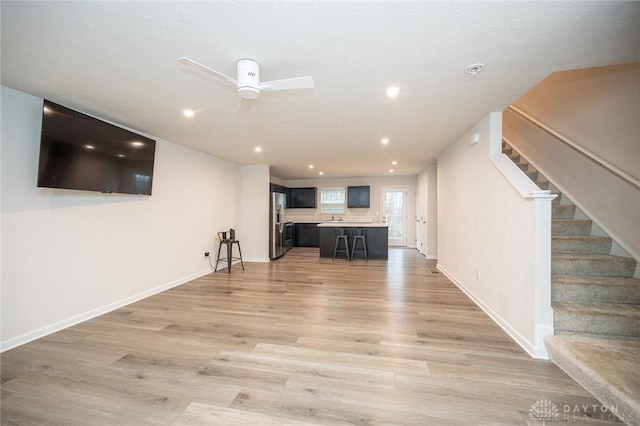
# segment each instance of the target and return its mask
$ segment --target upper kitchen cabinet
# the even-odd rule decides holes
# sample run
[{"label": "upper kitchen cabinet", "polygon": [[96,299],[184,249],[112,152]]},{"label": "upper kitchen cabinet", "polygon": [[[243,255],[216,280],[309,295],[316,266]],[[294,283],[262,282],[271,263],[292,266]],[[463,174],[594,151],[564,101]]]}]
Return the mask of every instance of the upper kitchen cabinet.
[{"label": "upper kitchen cabinet", "polygon": [[348,194],[348,203],[347,201],[348,208],[370,208],[370,186],[348,186],[347,190]]},{"label": "upper kitchen cabinet", "polygon": [[288,205],[289,208],[316,208],[317,188],[315,187],[310,187],[306,188],[290,188],[290,202]]},{"label": "upper kitchen cabinet", "polygon": [[284,186],[272,183],[270,183],[270,190],[271,192],[282,193],[286,193],[288,189],[289,188],[284,187]]}]

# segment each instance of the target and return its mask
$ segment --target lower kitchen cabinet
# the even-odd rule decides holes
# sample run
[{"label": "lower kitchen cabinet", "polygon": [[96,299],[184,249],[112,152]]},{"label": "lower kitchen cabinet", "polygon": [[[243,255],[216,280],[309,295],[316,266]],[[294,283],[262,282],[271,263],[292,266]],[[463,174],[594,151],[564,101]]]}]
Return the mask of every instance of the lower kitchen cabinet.
[{"label": "lower kitchen cabinet", "polygon": [[319,243],[317,223],[296,223],[294,229],[294,246],[299,247],[319,247]]}]

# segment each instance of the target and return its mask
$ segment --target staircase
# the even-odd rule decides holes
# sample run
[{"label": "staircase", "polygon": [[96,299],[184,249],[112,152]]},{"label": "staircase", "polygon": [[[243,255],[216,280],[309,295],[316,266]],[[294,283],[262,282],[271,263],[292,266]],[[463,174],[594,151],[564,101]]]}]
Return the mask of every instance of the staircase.
[{"label": "staircase", "polygon": [[511,147],[503,142],[503,151],[542,189],[548,189],[558,194],[552,205],[552,225],[551,296],[554,315],[554,336],[547,336],[545,343],[550,359],[593,395],[624,422],[631,425],[640,425],[640,279],[634,278],[636,271],[636,261],[630,257],[611,254],[615,244],[563,194],[559,193],[553,185]]}]

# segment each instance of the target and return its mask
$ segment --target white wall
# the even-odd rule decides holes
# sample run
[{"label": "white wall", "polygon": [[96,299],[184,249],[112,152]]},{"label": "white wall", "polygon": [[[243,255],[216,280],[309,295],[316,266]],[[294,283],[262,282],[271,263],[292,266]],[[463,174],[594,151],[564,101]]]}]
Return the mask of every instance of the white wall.
[{"label": "white wall", "polygon": [[[522,191],[515,182],[509,181],[495,164],[500,160],[501,128],[501,113],[492,113],[438,157],[437,172],[438,268],[465,292],[532,356],[544,358],[546,354],[541,336],[551,333],[550,280],[550,198],[541,209],[537,201],[522,196],[535,187],[515,165],[511,164],[525,183],[532,185]],[[470,135],[479,132],[481,142],[470,146]]]},{"label": "white wall", "polygon": [[[346,209],[346,213],[341,217],[346,221],[366,218],[374,222],[381,222],[381,188],[385,186],[402,186],[407,187],[407,247],[416,247],[416,197],[417,175],[408,176],[370,177],[346,178],[284,180],[284,186],[292,188],[297,187],[317,187],[319,192],[321,187],[342,187],[364,185],[370,185],[370,208]],[[330,218],[330,215],[321,215],[318,202],[318,209],[287,209],[287,219],[292,218]]]},{"label": "white wall", "polygon": [[[517,101],[514,105],[552,129],[568,137],[580,147],[594,154],[635,178],[640,180],[640,105],[638,98],[640,91],[640,64],[632,64],[558,72],[553,74]],[[506,140],[574,202],[601,228],[635,259],[640,261],[640,189],[554,137],[510,110],[504,112],[504,136]]]},{"label": "white wall", "polygon": [[[507,109],[504,113],[504,138],[562,192],[566,194],[574,203],[636,260],[640,261],[640,196],[640,188],[634,186],[557,139],[514,112]],[[614,148],[616,141],[612,140],[605,145]]]},{"label": "white wall", "polygon": [[2,86],[2,223],[2,307],[1,342],[3,350],[13,347],[189,280],[210,271],[204,252],[213,252],[215,231],[236,226],[239,218],[237,196],[240,186],[239,167],[233,164],[157,138],[152,196],[135,196],[40,188],[36,187],[42,100]]},{"label": "white wall", "polygon": [[242,247],[243,260],[251,262],[269,262],[269,234],[270,170],[268,165],[251,165],[249,166],[241,166],[241,186],[240,190],[241,220],[240,219],[242,233],[237,235]]},{"label": "white wall", "polygon": [[556,72],[552,74],[513,104],[551,128],[568,137],[572,140],[635,178],[640,180],[640,102],[640,63]]}]

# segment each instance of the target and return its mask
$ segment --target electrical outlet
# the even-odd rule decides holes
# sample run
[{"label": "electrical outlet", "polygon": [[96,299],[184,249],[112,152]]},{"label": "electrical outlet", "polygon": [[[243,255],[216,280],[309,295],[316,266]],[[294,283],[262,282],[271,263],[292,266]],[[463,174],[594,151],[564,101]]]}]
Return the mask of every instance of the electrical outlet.
[{"label": "electrical outlet", "polygon": [[204,257],[209,257],[210,253],[211,252],[204,252]]}]

